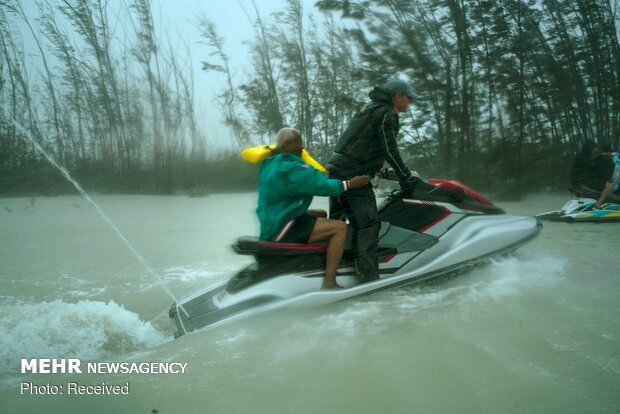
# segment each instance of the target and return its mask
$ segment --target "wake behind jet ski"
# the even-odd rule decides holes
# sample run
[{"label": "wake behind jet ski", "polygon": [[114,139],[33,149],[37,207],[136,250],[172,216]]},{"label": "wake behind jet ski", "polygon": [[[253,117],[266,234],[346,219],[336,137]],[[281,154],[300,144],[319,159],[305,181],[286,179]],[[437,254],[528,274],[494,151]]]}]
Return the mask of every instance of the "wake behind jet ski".
[{"label": "wake behind jet ski", "polygon": [[378,253],[380,280],[359,284],[354,268],[354,255],[347,248],[337,272],[337,281],[344,289],[320,290],[324,273],[326,245],[321,244],[276,243],[252,237],[241,237],[232,247],[239,254],[254,256],[255,262],[241,270],[230,279],[212,284],[172,305],[169,312],[176,325],[179,335],[198,329],[281,307],[318,306],[433,279],[497,254],[512,251],[536,237],[543,226],[537,218],[506,213],[491,202],[462,183],[449,180],[430,179],[420,181],[413,191],[405,193],[399,190],[392,192],[379,206],[379,215],[382,225],[379,235],[379,249]]},{"label": "wake behind jet ski", "polygon": [[567,201],[560,210],[551,211],[539,214],[536,217],[542,220],[576,223],[599,223],[620,222],[620,205],[615,203],[604,203],[599,210],[595,208],[596,200],[591,198],[576,198]]}]

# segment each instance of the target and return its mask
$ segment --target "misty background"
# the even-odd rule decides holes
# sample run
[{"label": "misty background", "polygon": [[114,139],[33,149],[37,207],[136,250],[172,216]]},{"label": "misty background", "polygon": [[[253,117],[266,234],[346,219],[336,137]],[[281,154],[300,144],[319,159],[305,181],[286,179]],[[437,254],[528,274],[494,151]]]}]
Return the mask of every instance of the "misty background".
[{"label": "misty background", "polygon": [[[88,190],[97,192],[201,195],[216,191],[255,190],[258,168],[238,157],[241,148],[269,143],[282,125],[301,129],[307,150],[320,162],[325,162],[352,115],[363,105],[371,88],[397,76],[411,81],[419,99],[414,101],[409,114],[401,114],[400,151],[409,166],[427,177],[453,178],[498,196],[518,198],[529,192],[566,190],[572,158],[586,139],[618,149],[620,137],[620,57],[618,39],[618,0],[603,0],[356,0],[321,0],[239,1],[224,18],[218,2],[198,2],[184,8],[185,18],[175,20],[168,8],[175,2],[80,0],[51,0],[44,2],[0,1],[0,196],[47,195],[76,192],[15,126],[16,121]],[[228,42],[232,30],[245,42]]]}]

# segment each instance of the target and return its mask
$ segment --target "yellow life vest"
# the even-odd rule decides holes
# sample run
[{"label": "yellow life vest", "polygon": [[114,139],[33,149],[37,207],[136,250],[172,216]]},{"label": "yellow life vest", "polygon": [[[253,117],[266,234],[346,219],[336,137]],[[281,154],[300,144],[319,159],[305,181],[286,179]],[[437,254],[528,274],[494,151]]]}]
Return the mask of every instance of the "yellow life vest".
[{"label": "yellow life vest", "polygon": [[[248,148],[244,149],[241,153],[242,158],[247,161],[251,163],[258,163],[262,161],[272,155],[274,150],[276,146],[273,144],[267,145]],[[306,164],[310,165],[320,171],[325,173],[326,169],[322,165],[313,158],[310,155],[304,148],[301,155],[302,161]]]}]

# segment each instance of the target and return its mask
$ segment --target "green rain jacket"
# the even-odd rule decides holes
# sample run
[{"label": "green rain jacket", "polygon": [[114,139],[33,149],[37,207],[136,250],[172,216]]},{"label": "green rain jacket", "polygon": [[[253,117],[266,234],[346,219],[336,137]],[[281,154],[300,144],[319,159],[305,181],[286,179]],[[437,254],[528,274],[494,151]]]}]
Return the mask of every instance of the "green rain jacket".
[{"label": "green rain jacket", "polygon": [[278,232],[288,221],[305,213],[310,205],[314,195],[321,196],[340,196],[347,186],[347,183],[337,179],[329,179],[322,173],[313,167],[304,163],[299,156],[289,153],[279,153],[268,158],[261,163],[259,175],[258,204],[256,211],[260,224],[260,238],[264,240],[272,240]]}]

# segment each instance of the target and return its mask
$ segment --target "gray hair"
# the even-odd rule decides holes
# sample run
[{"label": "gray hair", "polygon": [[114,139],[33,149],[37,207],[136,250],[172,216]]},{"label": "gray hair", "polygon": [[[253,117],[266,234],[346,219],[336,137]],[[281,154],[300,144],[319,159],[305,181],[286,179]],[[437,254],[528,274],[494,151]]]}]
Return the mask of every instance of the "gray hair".
[{"label": "gray hair", "polygon": [[284,144],[301,140],[301,134],[299,130],[291,128],[286,127],[281,129],[276,136],[276,147],[281,148]]}]

